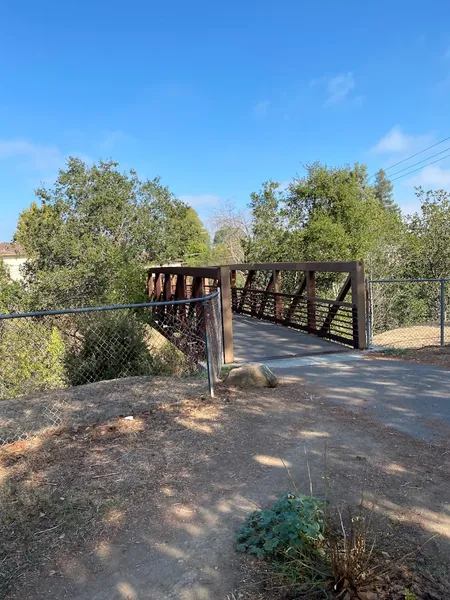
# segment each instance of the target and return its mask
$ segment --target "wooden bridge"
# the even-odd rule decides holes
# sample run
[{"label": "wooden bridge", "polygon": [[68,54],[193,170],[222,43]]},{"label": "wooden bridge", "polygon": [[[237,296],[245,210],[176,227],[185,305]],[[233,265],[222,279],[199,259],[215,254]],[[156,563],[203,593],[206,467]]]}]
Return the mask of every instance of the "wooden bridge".
[{"label": "wooden bridge", "polygon": [[[299,332],[298,339],[304,353],[308,353],[308,338],[312,345],[321,339],[356,349],[364,349],[366,345],[365,326],[365,301],[364,268],[362,261],[348,262],[311,262],[238,264],[215,267],[168,267],[152,268],[148,274],[147,290],[151,300],[164,301],[201,297],[213,290],[220,288],[223,337],[224,363],[232,363],[235,359],[235,349],[242,341],[235,336],[246,336],[244,323],[250,324],[257,321],[271,324],[269,339],[276,339],[277,334],[283,338],[281,330],[274,326],[282,326]],[[239,321],[233,329],[233,315],[246,315]],[[290,347],[295,348],[295,336],[290,335]],[[258,336],[258,330],[253,328],[251,335]],[[312,337],[300,336],[300,332],[308,334]],[[270,330],[265,326],[264,335]]]}]

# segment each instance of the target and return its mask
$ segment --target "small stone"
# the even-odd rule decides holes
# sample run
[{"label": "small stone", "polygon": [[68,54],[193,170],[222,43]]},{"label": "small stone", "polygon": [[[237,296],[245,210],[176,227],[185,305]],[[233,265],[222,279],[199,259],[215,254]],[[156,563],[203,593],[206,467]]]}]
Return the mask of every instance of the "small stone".
[{"label": "small stone", "polygon": [[56,571],[52,570],[49,572],[49,576],[54,576],[56,573]]},{"label": "small stone", "polygon": [[126,415],[125,420],[130,420],[130,421],[134,420],[134,417],[132,416],[127,416]]}]

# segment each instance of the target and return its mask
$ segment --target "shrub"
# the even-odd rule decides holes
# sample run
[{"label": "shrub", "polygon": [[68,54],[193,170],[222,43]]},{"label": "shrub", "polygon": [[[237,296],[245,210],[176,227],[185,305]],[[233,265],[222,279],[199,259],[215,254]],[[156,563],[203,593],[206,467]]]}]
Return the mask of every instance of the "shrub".
[{"label": "shrub", "polygon": [[77,321],[77,330],[75,334],[76,341],[71,346],[66,354],[65,362],[69,381],[71,385],[79,385],[98,381],[109,380],[123,377],[149,375],[153,373],[153,361],[145,342],[145,325],[137,320],[133,314],[127,313],[119,314],[112,312],[88,313]]},{"label": "shrub", "polygon": [[303,553],[314,552],[321,552],[320,546],[324,538],[324,521],[323,502],[316,498],[304,495],[285,494],[280,496],[270,509],[252,512],[246,524],[239,530],[237,550],[243,552],[247,552],[260,558],[278,554],[293,556],[299,551]]},{"label": "shrub", "polygon": [[55,326],[35,319],[28,318],[7,320],[0,322],[0,365],[2,373],[0,385],[0,399],[12,398],[40,391],[64,387],[65,383],[64,370],[64,344],[61,335]]}]

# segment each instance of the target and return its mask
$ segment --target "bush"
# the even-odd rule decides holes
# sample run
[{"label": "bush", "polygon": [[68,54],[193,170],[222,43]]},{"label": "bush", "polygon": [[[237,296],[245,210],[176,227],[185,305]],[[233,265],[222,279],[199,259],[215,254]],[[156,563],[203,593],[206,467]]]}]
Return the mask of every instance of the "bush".
[{"label": "bush", "polygon": [[38,320],[26,318],[28,319],[13,319],[0,322],[0,363],[2,374],[0,385],[0,399],[12,398],[36,392],[64,387],[65,383],[64,370],[64,345],[61,335],[56,327]]},{"label": "bush", "polygon": [[125,377],[149,375],[153,373],[153,361],[145,342],[145,325],[137,320],[133,314],[128,313],[118,314],[111,311],[101,313],[89,313],[77,320],[77,330],[75,334],[75,342],[66,354],[65,362],[69,381],[71,385],[79,385],[94,382]]},{"label": "bush", "polygon": [[299,550],[303,553],[319,551],[320,545],[324,538],[324,521],[323,502],[316,498],[304,495],[285,494],[280,496],[271,509],[253,512],[249,517],[247,523],[239,530],[237,550],[243,552],[247,552],[261,558],[277,554],[285,554],[293,557]]}]

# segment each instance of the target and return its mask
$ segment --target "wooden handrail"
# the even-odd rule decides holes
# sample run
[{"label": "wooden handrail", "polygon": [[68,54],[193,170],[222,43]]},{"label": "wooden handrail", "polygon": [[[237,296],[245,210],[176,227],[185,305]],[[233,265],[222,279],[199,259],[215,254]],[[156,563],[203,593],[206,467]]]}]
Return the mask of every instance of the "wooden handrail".
[{"label": "wooden handrail", "polygon": [[233,264],[227,266],[232,270],[257,270],[255,271],[262,270],[301,271],[332,272],[348,272],[355,271],[360,261],[336,262],[316,262],[281,262],[265,263],[243,264]]}]

